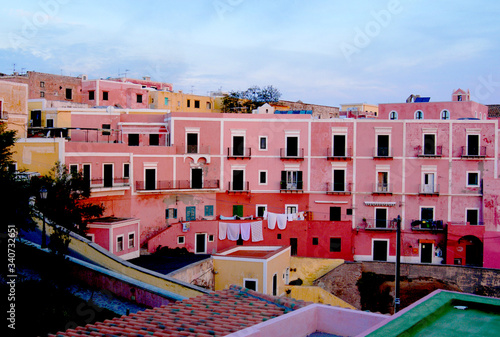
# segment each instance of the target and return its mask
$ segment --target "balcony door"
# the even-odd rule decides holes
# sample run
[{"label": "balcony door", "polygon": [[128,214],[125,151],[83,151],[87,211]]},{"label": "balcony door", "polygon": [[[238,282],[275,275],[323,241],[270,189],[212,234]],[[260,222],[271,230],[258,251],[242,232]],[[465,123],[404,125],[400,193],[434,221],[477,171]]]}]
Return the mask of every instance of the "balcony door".
[{"label": "balcony door", "polygon": [[187,153],[198,153],[198,134],[196,133],[188,133],[187,136]]},{"label": "balcony door", "polygon": [[104,164],[103,167],[103,177],[104,175],[103,182],[103,186],[106,187],[112,187],[113,185],[113,164]]},{"label": "balcony door", "polygon": [[380,157],[388,157],[389,155],[389,135],[378,135],[377,140],[377,156]]},{"label": "balcony door", "polygon": [[298,155],[298,137],[294,137],[291,136],[287,137],[286,138],[286,156],[289,157],[297,157]]},{"label": "balcony door", "polygon": [[156,169],[145,169],[145,190],[155,190],[156,188]]},{"label": "balcony door", "polygon": [[479,155],[479,135],[468,135],[467,138],[467,155],[471,156],[475,156]]},{"label": "balcony door", "polygon": [[435,148],[435,135],[433,134],[425,134],[424,137],[424,149],[423,154],[426,155],[435,155],[436,153]]},{"label": "balcony door", "polygon": [[333,191],[340,192],[346,191],[345,190],[345,170],[334,170],[333,173]]},{"label": "balcony door", "polygon": [[191,171],[191,188],[195,189],[199,189],[203,188],[202,171],[202,169],[200,168],[192,168]]},{"label": "balcony door", "polygon": [[388,172],[378,172],[377,175],[377,187],[376,191],[379,192],[388,192]]},{"label": "balcony door", "polygon": [[346,155],[346,136],[344,135],[334,135],[333,138],[333,146],[334,144],[333,151],[333,156],[336,157],[345,157]]},{"label": "balcony door", "polygon": [[423,192],[426,193],[433,193],[434,191],[434,173],[424,173],[424,177]]},{"label": "balcony door", "polygon": [[387,209],[383,208],[378,208],[376,209],[375,210],[375,222],[376,228],[387,228]]},{"label": "balcony door", "polygon": [[242,170],[233,170],[232,173],[232,186],[234,191],[240,191],[244,190],[244,171]]},{"label": "balcony door", "polygon": [[242,136],[233,136],[233,151],[232,155],[235,156],[244,156],[244,137]]}]

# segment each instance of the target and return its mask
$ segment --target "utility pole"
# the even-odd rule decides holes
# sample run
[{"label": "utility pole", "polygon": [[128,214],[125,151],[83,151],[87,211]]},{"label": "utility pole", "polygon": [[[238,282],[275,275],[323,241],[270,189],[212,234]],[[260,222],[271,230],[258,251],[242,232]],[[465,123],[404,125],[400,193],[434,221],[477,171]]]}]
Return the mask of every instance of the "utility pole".
[{"label": "utility pole", "polygon": [[395,219],[397,227],[396,236],[396,259],[395,282],[395,291],[394,310],[394,314],[398,312],[399,311],[400,303],[400,264],[401,250],[400,252],[401,247],[400,243],[401,231],[401,217],[399,214],[398,217]]}]

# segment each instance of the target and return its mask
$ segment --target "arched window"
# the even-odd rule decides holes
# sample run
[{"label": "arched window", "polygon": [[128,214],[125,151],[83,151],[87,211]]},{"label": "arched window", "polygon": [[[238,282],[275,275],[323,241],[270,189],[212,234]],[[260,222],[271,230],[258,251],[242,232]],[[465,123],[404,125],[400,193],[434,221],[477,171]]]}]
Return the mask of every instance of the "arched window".
[{"label": "arched window", "polygon": [[392,120],[397,120],[398,118],[398,113],[395,111],[391,111],[389,115],[389,119]]},{"label": "arched window", "polygon": [[450,118],[450,114],[448,110],[442,110],[441,113],[441,119],[444,120],[449,120]]},{"label": "arched window", "polygon": [[424,119],[424,115],[422,111],[421,110],[417,110],[414,115],[414,119]]}]

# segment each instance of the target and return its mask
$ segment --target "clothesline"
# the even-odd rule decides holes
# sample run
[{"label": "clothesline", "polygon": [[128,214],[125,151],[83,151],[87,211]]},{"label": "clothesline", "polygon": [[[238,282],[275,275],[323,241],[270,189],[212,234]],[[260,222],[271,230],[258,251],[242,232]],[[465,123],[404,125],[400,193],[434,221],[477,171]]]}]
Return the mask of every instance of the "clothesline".
[{"label": "clothesline", "polygon": [[236,241],[240,238],[240,234],[242,240],[246,241],[250,240],[250,236],[252,238],[251,242],[256,242],[263,241],[263,236],[262,221],[247,222],[241,223],[229,223],[220,221],[219,224],[219,240],[225,240],[226,238],[232,241]]}]

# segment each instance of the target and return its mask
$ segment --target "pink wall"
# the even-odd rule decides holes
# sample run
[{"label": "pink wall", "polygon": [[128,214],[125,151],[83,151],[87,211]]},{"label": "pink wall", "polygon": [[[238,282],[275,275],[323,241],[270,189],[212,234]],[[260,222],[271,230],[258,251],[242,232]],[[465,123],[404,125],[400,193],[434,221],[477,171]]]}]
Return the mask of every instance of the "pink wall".
[{"label": "pink wall", "polygon": [[[105,80],[89,80],[87,81],[82,81],[82,89],[83,103],[87,103],[91,106],[113,106],[118,105],[123,108],[140,109],[148,108],[148,89],[142,89],[141,85],[137,84],[127,83]],[[89,91],[95,91],[95,100],[89,100]],[[137,102],[137,94],[142,95],[142,102]],[[103,92],[108,92],[108,99],[104,101]]]}]

